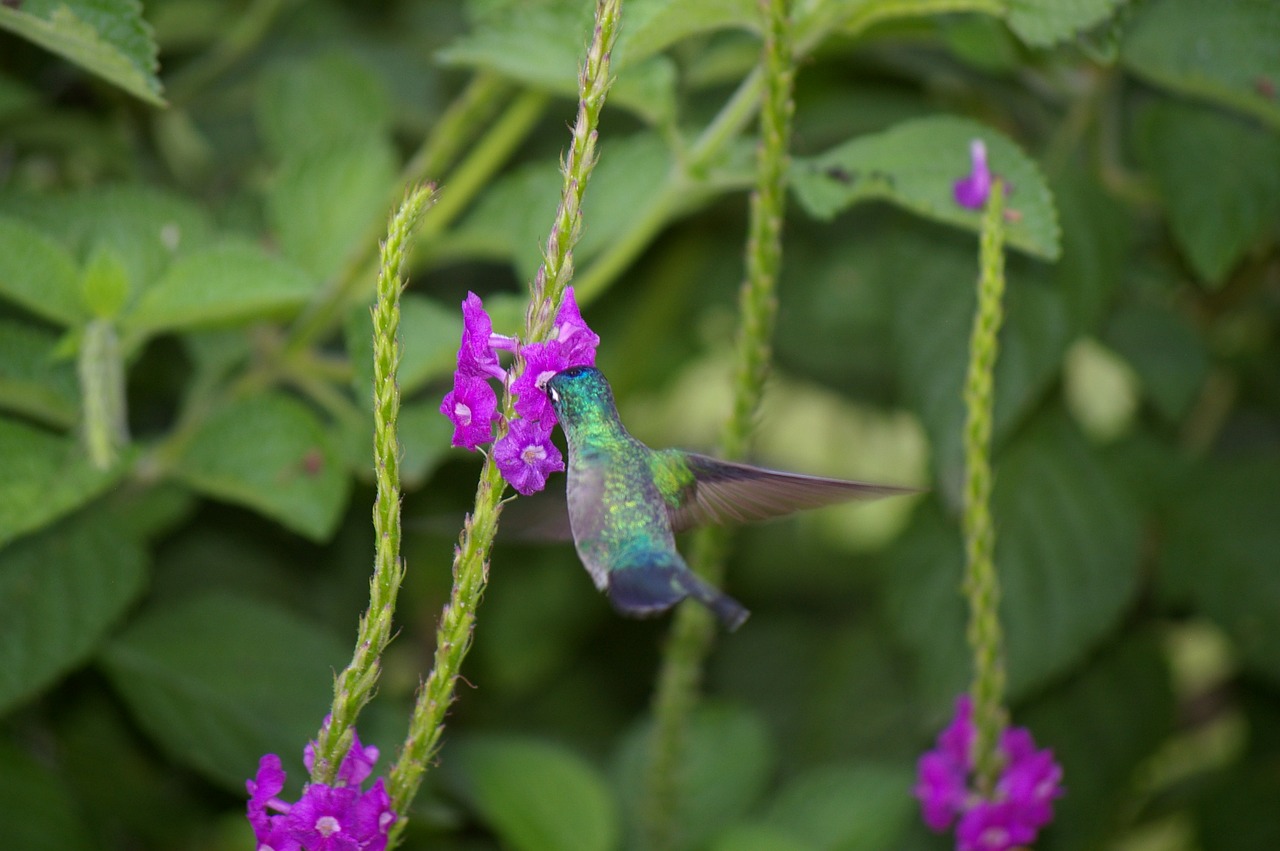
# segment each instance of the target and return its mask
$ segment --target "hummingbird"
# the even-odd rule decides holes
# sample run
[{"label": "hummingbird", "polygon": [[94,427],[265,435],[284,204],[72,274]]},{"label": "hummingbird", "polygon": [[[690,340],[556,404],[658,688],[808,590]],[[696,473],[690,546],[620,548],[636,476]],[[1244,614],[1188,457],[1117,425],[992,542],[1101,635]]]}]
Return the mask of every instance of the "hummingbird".
[{"label": "hummingbird", "polygon": [[578,555],[599,590],[606,592],[614,608],[626,616],[645,617],[661,614],[688,596],[708,607],[730,632],[747,620],[750,612],[734,599],[693,573],[675,546],[675,534],[698,525],[759,520],[844,501],[913,493],[914,489],[795,474],[725,461],[678,449],[654,450],[630,434],[620,420],[608,380],[592,366],[575,366],[550,376],[544,387],[569,445],[566,493],[570,529]]}]

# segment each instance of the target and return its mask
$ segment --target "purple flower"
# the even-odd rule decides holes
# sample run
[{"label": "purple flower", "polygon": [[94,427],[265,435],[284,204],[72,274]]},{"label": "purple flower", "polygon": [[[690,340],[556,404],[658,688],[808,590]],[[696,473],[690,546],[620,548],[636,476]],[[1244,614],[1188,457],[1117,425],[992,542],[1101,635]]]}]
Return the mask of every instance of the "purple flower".
[{"label": "purple flower", "polygon": [[499,363],[492,344],[493,333],[491,319],[484,309],[481,299],[470,291],[462,304],[464,326],[457,358],[457,373],[472,378],[502,378],[506,375]]},{"label": "purple flower", "polygon": [[954,183],[953,191],[956,202],[965,208],[978,209],[983,207],[991,190],[992,175],[987,162],[987,154],[984,142],[980,139],[973,139],[970,145],[970,152],[972,165],[970,174]]},{"label": "purple flower", "polygon": [[979,801],[963,815],[957,828],[957,851],[1004,851],[1033,842],[1038,830],[1027,827],[1018,820],[1014,803],[1010,801]]},{"label": "purple flower", "polygon": [[518,395],[514,408],[520,417],[543,422],[550,428],[556,424],[555,414],[544,389],[546,380],[570,365],[564,355],[560,343],[554,342],[534,343],[522,347],[521,352],[525,365],[524,370],[512,385],[512,392]]},{"label": "purple flower", "polygon": [[544,425],[538,421],[520,418],[511,422],[508,433],[493,446],[493,457],[501,473],[517,492],[523,495],[529,495],[543,489],[550,473],[564,470],[563,458],[550,439],[551,425]]},{"label": "purple flower", "polygon": [[[250,796],[247,808],[249,821],[255,835],[258,851],[385,851],[390,827],[397,818],[381,778],[365,792],[358,787],[370,774],[378,754],[377,747],[363,746],[354,734],[352,746],[339,769],[337,786],[320,783],[307,784],[299,801],[291,804],[278,798],[286,779],[279,757],[271,753],[262,757],[255,778],[245,783]],[[312,741],[304,750],[304,761],[309,767],[313,764],[315,745]]]},{"label": "purple flower", "polygon": [[[364,746],[353,728],[351,745],[338,770],[337,777],[337,785],[358,786],[369,776],[379,756],[379,750],[375,745]],[[315,742],[309,742],[304,748],[303,763],[309,773],[314,767]],[[323,726],[327,727],[330,719],[327,715]]]},{"label": "purple flower", "polygon": [[442,400],[440,411],[455,425],[451,446],[466,448],[473,451],[481,444],[493,439],[493,426],[500,418],[497,408],[497,397],[491,385],[483,379],[466,376],[460,371],[455,374],[455,387]]},{"label": "purple flower", "polygon": [[595,366],[595,355],[600,339],[587,325],[582,318],[572,286],[566,288],[553,328],[553,340],[558,343],[565,359],[565,368],[582,365]]},{"label": "purple flower", "polygon": [[924,822],[937,833],[956,825],[957,851],[1000,851],[1032,843],[1040,830],[1053,819],[1052,801],[1061,795],[1062,770],[1049,749],[1037,750],[1030,732],[1023,728],[1010,728],[1002,732],[999,749],[1004,760],[991,797],[983,797],[972,785],[977,731],[972,718],[973,702],[966,694],[957,700],[955,717],[937,738],[937,746],[920,757],[915,795],[920,800]]}]

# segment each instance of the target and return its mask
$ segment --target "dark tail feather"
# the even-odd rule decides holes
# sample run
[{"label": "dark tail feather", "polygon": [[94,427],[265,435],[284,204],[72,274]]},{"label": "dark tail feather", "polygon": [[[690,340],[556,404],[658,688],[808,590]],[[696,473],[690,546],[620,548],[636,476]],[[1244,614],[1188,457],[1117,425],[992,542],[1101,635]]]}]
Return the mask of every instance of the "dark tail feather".
[{"label": "dark tail feather", "polygon": [[642,563],[615,567],[609,574],[608,594],[612,604],[620,613],[634,617],[651,617],[666,611],[686,597],[692,597],[708,607],[729,631],[735,630],[749,617],[749,611],[732,598],[700,579],[681,562],[661,553],[648,555]]}]

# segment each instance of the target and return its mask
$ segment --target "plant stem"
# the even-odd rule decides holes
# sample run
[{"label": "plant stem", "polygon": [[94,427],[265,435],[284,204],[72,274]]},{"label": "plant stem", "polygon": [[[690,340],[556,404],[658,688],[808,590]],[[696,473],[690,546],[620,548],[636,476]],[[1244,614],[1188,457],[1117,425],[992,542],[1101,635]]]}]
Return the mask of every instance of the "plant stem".
[{"label": "plant stem", "polygon": [[980,250],[981,270],[978,286],[978,302],[973,326],[964,395],[967,411],[964,438],[966,466],[962,523],[966,545],[966,568],[963,589],[971,610],[967,636],[974,659],[974,679],[971,687],[977,736],[975,752],[979,791],[990,794],[999,767],[996,747],[1004,721],[1002,703],[1005,681],[1001,628],[999,620],[999,585],[994,563],[995,533],[990,511],[991,473],[990,453],[993,403],[993,373],[998,350],[998,333],[1003,319],[1004,263],[1003,182],[994,180],[983,219]]},{"label": "plant stem", "polygon": [[[479,477],[473,510],[464,523],[453,560],[453,591],[440,617],[433,668],[418,693],[406,740],[390,774],[388,787],[395,809],[401,816],[392,829],[388,848],[397,845],[408,820],[403,817],[419,786],[426,766],[440,747],[445,714],[453,700],[459,672],[471,644],[476,612],[488,580],[488,559],[500,515],[505,484],[491,456],[487,456]],[[573,272],[572,252],[581,229],[580,203],[595,162],[598,120],[610,85],[610,55],[620,23],[620,0],[598,0],[594,33],[580,77],[580,104],[563,170],[565,179],[562,196],[546,245],[544,261],[530,287],[530,300],[522,339],[528,342],[544,341],[549,336],[556,309]],[[501,404],[509,417],[513,412],[514,400],[508,388]],[[518,361],[513,366],[513,379],[523,365]]]},{"label": "plant stem", "polygon": [[[794,60],[788,0],[762,0],[766,25],[762,60],[764,93],[761,108],[761,138],[758,151],[756,188],[751,197],[745,278],[740,291],[740,322],[736,351],[733,407],[721,439],[722,455],[731,460],[741,458],[747,449],[770,365],[776,310],[776,284],[781,262],[781,240],[785,203],[787,165],[793,108]],[[679,768],[683,758],[690,715],[696,704],[703,664],[715,635],[711,616],[703,607],[686,605],[677,612],[663,658],[654,701],[655,727],[650,768],[646,825],[651,849],[674,848],[678,843],[676,814],[679,797]],[[714,585],[722,581],[730,535],[722,528],[703,529],[696,541],[691,564],[695,570]]]},{"label": "plant stem", "polygon": [[393,613],[405,566],[399,556],[401,531],[399,466],[400,454],[397,424],[400,403],[397,374],[402,349],[398,337],[400,317],[399,299],[405,284],[404,272],[414,230],[434,199],[433,185],[412,188],[392,219],[381,252],[382,259],[373,314],[374,348],[374,461],[377,492],[373,516],[376,538],[375,566],[370,584],[370,603],[359,624],[356,648],[350,663],[337,677],[330,717],[318,734],[311,780],[332,785],[343,757],[351,745],[356,717],[372,695],[380,673],[380,657],[390,639]]}]

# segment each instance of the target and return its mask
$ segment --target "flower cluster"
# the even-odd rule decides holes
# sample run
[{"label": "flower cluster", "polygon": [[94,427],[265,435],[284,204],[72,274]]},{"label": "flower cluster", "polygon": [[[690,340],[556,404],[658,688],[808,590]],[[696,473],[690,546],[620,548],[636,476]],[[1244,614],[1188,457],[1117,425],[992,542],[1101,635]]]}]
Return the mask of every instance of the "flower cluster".
[{"label": "flower cluster", "polygon": [[[255,778],[245,782],[250,797],[247,808],[248,819],[254,831],[257,851],[382,851],[386,848],[389,828],[397,819],[381,777],[365,792],[358,788],[371,773],[378,756],[378,748],[363,745],[353,733],[353,742],[339,769],[335,786],[319,783],[308,784],[297,802],[291,804],[278,798],[285,784],[286,773],[277,754],[267,754],[262,757]],[[314,742],[308,744],[304,752],[304,762],[309,772],[314,762]]]},{"label": "flower cluster", "polygon": [[1052,801],[1062,795],[1062,771],[1049,749],[1037,750],[1031,735],[1024,727],[1004,730],[999,747],[1005,763],[989,799],[968,788],[974,766],[974,749],[977,732],[972,719],[972,700],[966,695],[958,698],[956,717],[937,739],[937,747],[923,755],[919,761],[915,796],[920,799],[925,823],[936,832],[943,832],[956,823],[957,851],[1003,851],[1032,843],[1040,830],[1053,819]]},{"label": "flower cluster", "polygon": [[[562,455],[549,438],[557,420],[543,389],[546,380],[561,370],[580,365],[594,366],[599,337],[584,323],[572,287],[568,287],[556,317],[550,341],[530,343],[493,333],[491,320],[478,296],[470,292],[462,305],[463,329],[452,390],[445,396],[439,409],[455,426],[451,445],[472,450],[494,439],[495,428],[503,419],[491,379],[497,379],[516,396],[515,415],[507,424],[506,434],[493,445],[493,458],[504,478],[524,496],[542,490],[550,473],[565,470]],[[524,361],[524,370],[515,378],[499,364],[498,351],[511,351]]]}]

